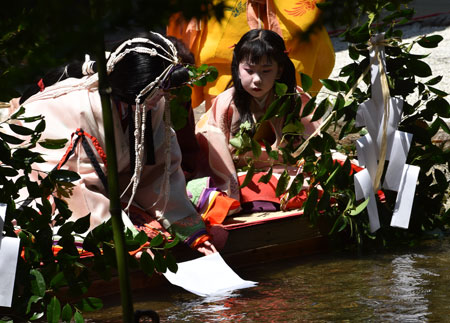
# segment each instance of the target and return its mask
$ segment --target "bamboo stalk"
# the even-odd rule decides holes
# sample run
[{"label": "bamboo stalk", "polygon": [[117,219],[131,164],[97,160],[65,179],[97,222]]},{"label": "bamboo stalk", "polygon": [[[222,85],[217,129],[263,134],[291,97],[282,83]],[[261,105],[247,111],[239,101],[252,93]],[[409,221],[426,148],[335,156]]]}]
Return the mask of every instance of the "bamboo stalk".
[{"label": "bamboo stalk", "polygon": [[[104,34],[100,27],[92,31],[95,33],[95,53],[97,65],[97,70],[99,78],[99,92],[101,99],[103,120],[104,124],[105,140],[108,168],[107,172],[108,184],[108,195],[110,202],[110,209],[111,217],[119,280],[123,318],[123,322],[133,323],[134,319],[134,315],[128,266],[127,261],[127,254],[125,245],[124,226],[121,216],[121,209],[118,179],[117,162],[114,135],[113,117],[111,109],[110,95],[111,91],[107,78],[104,39]],[[100,8],[103,1],[90,0],[91,14],[94,24],[101,20]]]}]

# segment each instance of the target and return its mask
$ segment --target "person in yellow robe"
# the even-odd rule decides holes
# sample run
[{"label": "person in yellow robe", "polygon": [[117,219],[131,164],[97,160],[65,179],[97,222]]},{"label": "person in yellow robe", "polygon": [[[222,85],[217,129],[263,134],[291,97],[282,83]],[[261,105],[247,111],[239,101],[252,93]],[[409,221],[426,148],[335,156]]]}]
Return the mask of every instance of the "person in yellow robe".
[{"label": "person in yellow robe", "polygon": [[[227,88],[231,80],[230,66],[233,52],[233,47],[245,33],[251,29],[257,29],[262,28],[274,31],[283,37],[290,58],[294,64],[297,74],[297,83],[301,86],[299,72],[309,75],[314,80],[310,92],[313,96],[320,90],[321,86],[319,79],[327,78],[334,67],[335,57],[333,46],[325,27],[320,28],[310,35],[308,40],[300,39],[299,34],[304,31],[317,19],[320,12],[316,5],[319,0],[225,0],[226,7],[224,14],[224,18],[220,21],[213,17],[209,19],[198,20],[194,18],[187,22],[179,12],[171,17],[166,31],[168,36],[173,36],[181,39],[194,55],[197,65],[206,64],[215,66],[219,73],[217,80],[202,87],[194,87],[191,106],[196,107],[204,101],[206,110],[210,108],[213,99]],[[221,0],[215,0],[216,4]]]}]

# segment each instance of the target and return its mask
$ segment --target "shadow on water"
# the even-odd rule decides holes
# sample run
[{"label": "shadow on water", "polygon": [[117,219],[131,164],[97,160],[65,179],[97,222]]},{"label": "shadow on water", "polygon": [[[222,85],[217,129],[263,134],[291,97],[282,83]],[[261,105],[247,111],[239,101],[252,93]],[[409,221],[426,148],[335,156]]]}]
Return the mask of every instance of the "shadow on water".
[{"label": "shadow on water", "polygon": [[[191,294],[174,285],[134,295],[135,309],[152,309],[158,312],[162,322],[332,322],[336,321],[393,322],[442,322],[447,320],[450,315],[449,291],[450,277],[450,239],[429,241],[413,249],[373,254],[360,257],[346,253],[336,253],[255,266],[238,271],[240,277],[260,282],[257,287],[236,291],[222,297],[204,298]],[[121,311],[116,298],[104,301],[109,306],[102,311],[90,314],[86,313],[87,322],[120,322]]]}]

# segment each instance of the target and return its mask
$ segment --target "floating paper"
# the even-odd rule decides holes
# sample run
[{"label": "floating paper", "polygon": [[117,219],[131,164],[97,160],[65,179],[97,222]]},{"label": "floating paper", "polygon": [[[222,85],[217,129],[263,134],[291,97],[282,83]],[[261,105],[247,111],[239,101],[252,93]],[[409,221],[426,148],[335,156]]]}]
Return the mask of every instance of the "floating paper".
[{"label": "floating paper", "polygon": [[200,296],[218,296],[226,294],[233,290],[247,288],[257,285],[257,282],[249,281],[241,279],[226,263],[218,252],[212,254],[178,264],[178,271],[174,273],[168,271],[163,275],[173,284],[179,286],[190,292]]},{"label": "floating paper", "polygon": [[9,237],[3,237],[3,228],[6,215],[6,211],[7,205],[3,203],[0,203],[0,306],[7,307],[11,307],[17,262],[19,250],[20,240],[21,239]]}]

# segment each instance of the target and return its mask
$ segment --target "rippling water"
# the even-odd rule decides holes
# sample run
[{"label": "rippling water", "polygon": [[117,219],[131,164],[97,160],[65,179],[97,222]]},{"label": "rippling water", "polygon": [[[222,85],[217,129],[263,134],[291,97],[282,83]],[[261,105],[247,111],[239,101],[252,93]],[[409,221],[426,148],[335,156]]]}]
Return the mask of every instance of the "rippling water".
[{"label": "rippling water", "polygon": [[[372,254],[361,257],[351,254],[335,253],[257,266],[237,271],[242,278],[260,282],[257,287],[237,291],[221,298],[201,298],[174,286],[139,294],[134,297],[135,309],[152,309],[158,312],[162,322],[331,322],[339,321],[390,322],[450,322],[450,239],[430,241],[419,247],[412,249],[380,254]],[[90,315],[88,322],[120,322],[121,307],[115,306]],[[158,296],[151,295],[159,292]]]}]

